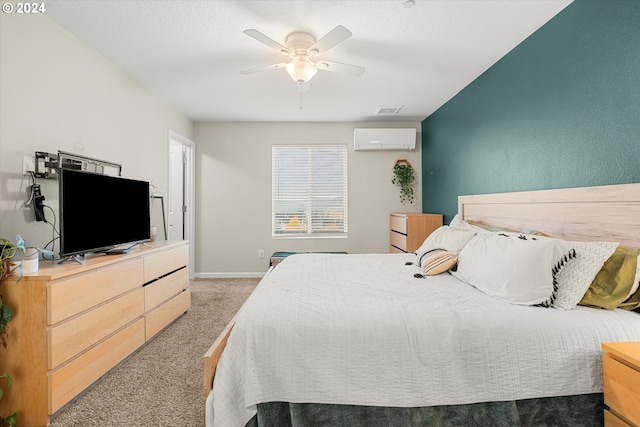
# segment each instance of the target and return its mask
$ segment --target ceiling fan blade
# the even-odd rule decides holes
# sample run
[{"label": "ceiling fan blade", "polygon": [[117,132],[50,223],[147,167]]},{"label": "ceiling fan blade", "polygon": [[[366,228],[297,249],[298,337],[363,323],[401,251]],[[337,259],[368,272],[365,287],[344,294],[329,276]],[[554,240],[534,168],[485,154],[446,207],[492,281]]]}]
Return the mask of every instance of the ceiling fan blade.
[{"label": "ceiling fan blade", "polygon": [[255,73],[265,71],[284,68],[287,64],[288,63],[280,63],[276,64],[265,66],[242,70],[239,71],[240,74],[246,75]]},{"label": "ceiling fan blade", "polygon": [[366,68],[360,66],[329,61],[323,61],[318,61],[316,64],[319,70],[336,72],[350,75],[358,77],[362,75],[365,72]]},{"label": "ceiling fan blade", "polygon": [[294,54],[291,50],[279,43],[270,38],[259,31],[254,29],[247,29],[242,32],[247,35],[268,46],[278,51],[283,54],[288,55],[292,55]]},{"label": "ceiling fan blade", "polygon": [[351,37],[352,33],[346,28],[344,26],[338,25],[332,30],[310,47],[308,51],[316,51],[320,54],[324,53],[338,44]]}]

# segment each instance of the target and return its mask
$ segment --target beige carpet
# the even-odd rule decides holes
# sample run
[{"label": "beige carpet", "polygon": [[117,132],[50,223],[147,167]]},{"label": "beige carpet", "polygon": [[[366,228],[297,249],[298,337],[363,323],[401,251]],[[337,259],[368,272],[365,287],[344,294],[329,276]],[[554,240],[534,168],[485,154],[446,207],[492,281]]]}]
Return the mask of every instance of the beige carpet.
[{"label": "beige carpet", "polygon": [[190,310],[122,364],[107,374],[85,393],[64,408],[52,419],[51,427],[131,426],[135,427],[202,426],[204,422],[204,410],[202,392],[202,356],[258,283],[260,279],[199,279],[191,282],[192,305]]}]

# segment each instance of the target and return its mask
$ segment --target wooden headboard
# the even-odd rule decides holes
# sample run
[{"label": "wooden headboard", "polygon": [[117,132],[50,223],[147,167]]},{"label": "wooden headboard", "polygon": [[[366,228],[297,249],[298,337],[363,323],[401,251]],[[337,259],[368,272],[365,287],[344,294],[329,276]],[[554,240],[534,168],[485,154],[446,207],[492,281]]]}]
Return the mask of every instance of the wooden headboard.
[{"label": "wooden headboard", "polygon": [[537,230],[554,237],[579,241],[615,241],[627,246],[640,247],[640,183],[628,184],[506,193],[458,196],[459,213],[465,220],[509,228],[520,231]]}]

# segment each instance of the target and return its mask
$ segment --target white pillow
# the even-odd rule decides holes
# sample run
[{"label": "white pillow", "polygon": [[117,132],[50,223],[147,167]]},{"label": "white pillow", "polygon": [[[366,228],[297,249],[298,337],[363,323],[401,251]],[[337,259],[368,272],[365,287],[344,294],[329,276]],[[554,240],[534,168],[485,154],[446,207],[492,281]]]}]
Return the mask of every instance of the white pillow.
[{"label": "white pillow", "polygon": [[[558,271],[556,278],[557,286],[552,297],[551,305],[557,308],[568,310],[574,309],[582,298],[607,259],[613,254],[618,245],[618,242],[575,242],[535,235],[536,238],[554,240],[556,244],[554,259],[558,260],[561,254],[566,254],[573,247],[576,252],[576,259]],[[468,223],[456,215],[450,224],[455,227],[466,230],[483,230],[486,234],[488,231]],[[640,260],[639,262],[636,282],[640,281]],[[501,233],[510,235],[519,233]]]},{"label": "white pillow", "polygon": [[552,239],[568,245],[574,248],[576,252],[576,258],[570,263],[559,271],[556,277],[558,288],[555,295],[555,299],[552,304],[554,307],[566,310],[571,310],[575,308],[589,288],[595,277],[602,267],[607,259],[613,254],[619,244],[615,242],[569,242],[558,239]]},{"label": "white pillow", "polygon": [[467,243],[475,234],[475,231],[462,230],[451,227],[445,225],[440,227],[428,236],[420,247],[416,252],[418,256],[417,263],[421,267],[420,260],[421,256],[430,251],[437,249],[441,249],[454,254],[457,255]]},{"label": "white pillow", "polygon": [[[554,291],[550,300],[542,305],[568,310],[574,309],[579,303],[605,262],[615,251],[619,243],[615,242],[584,242],[568,241],[561,239],[535,235],[526,235],[530,238],[552,240],[556,244],[553,256],[555,271]],[[571,249],[575,249],[575,256],[570,263],[563,265],[567,261],[563,256],[570,253]],[[518,233],[501,233],[509,235],[518,235]]]},{"label": "white pillow", "polygon": [[510,303],[522,305],[536,305],[544,303],[550,299],[554,290],[552,267],[557,261],[558,245],[551,239],[541,239],[536,236],[531,236],[515,233],[488,233],[486,234],[477,234],[462,250],[458,256],[458,269],[451,274],[488,295]]},{"label": "white pillow", "polygon": [[459,214],[456,214],[449,224],[451,227],[462,230],[473,231],[477,233],[490,233],[491,231],[485,229],[468,223],[467,221],[463,220]]}]

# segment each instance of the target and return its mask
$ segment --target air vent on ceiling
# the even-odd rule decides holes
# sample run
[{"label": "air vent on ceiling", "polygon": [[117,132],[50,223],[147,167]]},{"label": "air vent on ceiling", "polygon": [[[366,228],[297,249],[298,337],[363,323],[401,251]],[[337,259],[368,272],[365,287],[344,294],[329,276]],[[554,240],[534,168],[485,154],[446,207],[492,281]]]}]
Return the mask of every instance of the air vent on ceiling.
[{"label": "air vent on ceiling", "polygon": [[397,106],[378,106],[375,113],[378,115],[395,115],[404,107],[401,105]]}]

